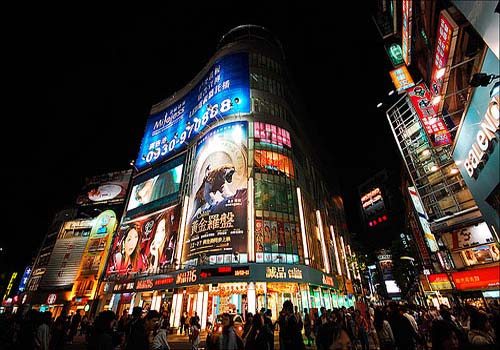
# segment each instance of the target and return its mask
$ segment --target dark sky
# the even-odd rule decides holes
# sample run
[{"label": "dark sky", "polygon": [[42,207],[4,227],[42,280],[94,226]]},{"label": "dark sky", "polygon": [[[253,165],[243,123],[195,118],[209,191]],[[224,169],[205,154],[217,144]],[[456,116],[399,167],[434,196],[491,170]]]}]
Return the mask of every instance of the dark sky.
[{"label": "dark sky", "polygon": [[[11,267],[22,269],[36,253],[55,211],[73,203],[86,176],[129,168],[129,161],[136,158],[147,118],[151,105],[169,96],[189,82],[204,66],[215,52],[218,41],[231,28],[243,24],[255,24],[267,27],[282,41],[292,75],[297,83],[309,113],[310,126],[307,130],[318,147],[327,177],[338,176],[348,203],[353,200],[357,185],[384,167],[398,167],[399,156],[385,117],[375,106],[392,87],[388,73],[390,66],[368,9],[356,1],[346,1],[330,10],[321,7],[287,4],[282,7],[253,3],[240,7],[232,3],[219,3],[215,6],[193,4],[182,8],[150,8],[122,7],[114,9],[66,7],[20,8],[4,14],[3,29],[3,129],[2,148],[4,152],[2,178],[4,189],[3,213],[4,231],[0,236],[0,270]],[[359,228],[354,220],[348,224],[353,231]],[[349,220],[353,219],[352,210],[347,207]]]}]

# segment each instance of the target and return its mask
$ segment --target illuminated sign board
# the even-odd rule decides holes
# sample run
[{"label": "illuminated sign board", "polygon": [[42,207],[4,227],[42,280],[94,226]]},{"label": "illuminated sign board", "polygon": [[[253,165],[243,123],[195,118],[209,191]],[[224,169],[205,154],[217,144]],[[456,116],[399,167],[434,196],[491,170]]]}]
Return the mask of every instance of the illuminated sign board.
[{"label": "illuminated sign board", "polygon": [[447,232],[442,235],[443,240],[449,250],[458,250],[472,247],[473,246],[481,245],[495,242],[487,224],[484,221],[478,224],[465,227],[449,232]]},{"label": "illuminated sign board", "polygon": [[236,53],[219,58],[196,86],[174,104],[162,111],[151,115],[148,119],[135,166],[140,169],[173,155],[186,147],[188,143],[209,125],[218,120],[232,114],[249,113],[250,107],[249,70],[247,53]]},{"label": "illuminated sign board", "polygon": [[193,269],[194,270],[192,270],[181,272],[176,276],[176,284],[183,284],[190,283],[194,283],[196,282],[198,277],[196,273],[197,271]]},{"label": "illuminated sign board", "polygon": [[198,141],[195,159],[193,166],[193,177],[190,201],[190,213],[187,220],[188,225],[186,235],[183,262],[188,265],[194,264],[200,261],[206,264],[225,264],[233,262],[234,253],[238,251],[238,262],[243,263],[247,260],[247,192],[248,177],[247,122],[231,122],[214,128]]},{"label": "illuminated sign board", "polygon": [[170,285],[174,283],[175,281],[174,277],[170,276],[166,277],[165,277],[157,279],[154,281],[154,285],[155,287],[160,286]]},{"label": "illuminated sign board", "polygon": [[453,287],[447,275],[447,274],[442,273],[440,274],[431,274],[427,276],[429,283],[431,286],[432,290],[436,291],[437,290],[448,290],[453,289]]},{"label": "illuminated sign board", "polygon": [[492,287],[496,287],[500,286],[500,266],[496,266],[471,270],[456,272],[452,272],[451,274],[456,287],[459,290],[476,289]]},{"label": "illuminated sign board", "polygon": [[178,237],[179,215],[179,206],[173,206],[152,213],[123,222],[116,234],[107,267],[107,274],[124,274],[136,272],[147,272],[151,274],[157,274],[164,268],[172,263]]},{"label": "illuminated sign board", "polygon": [[397,91],[401,92],[415,85],[415,84],[406,66],[404,65],[390,71],[390,75],[395,86]]},{"label": "illuminated sign board", "polygon": [[259,168],[263,172],[282,174],[286,175],[288,177],[294,177],[294,170],[292,161],[289,157],[279,153],[270,151],[262,150],[254,150],[254,158],[255,168]]},{"label": "illuminated sign board", "polygon": [[19,294],[25,290],[27,284],[32,271],[32,267],[31,266],[27,266],[23,274],[18,288],[18,293],[16,294]]},{"label": "illuminated sign board", "polygon": [[361,199],[362,206],[364,209],[370,206],[376,205],[375,204],[379,201],[383,203],[383,199],[379,188],[376,188],[371,191],[363,196]]},{"label": "illuminated sign board", "polygon": [[[446,67],[452,63],[447,61],[453,57],[456,40],[458,33],[458,27],[446,10],[442,10],[441,13],[438,26],[438,30],[434,55],[433,65],[430,85],[433,96],[436,96],[446,92],[446,86],[448,81],[449,69],[446,73]],[[434,106],[436,112],[440,110],[440,107],[444,101],[442,98],[439,105]]]},{"label": "illuminated sign board", "polygon": [[134,179],[127,206],[127,218],[162,207],[163,207],[177,200],[180,188],[185,156],[180,156],[153,170]]},{"label": "illuminated sign board", "polygon": [[479,264],[484,264],[494,262],[500,260],[500,253],[499,249],[495,243],[492,244],[484,245],[471,248],[464,250],[460,252],[464,261],[465,265],[468,266]]},{"label": "illuminated sign board", "polygon": [[247,277],[250,275],[250,270],[248,266],[235,267],[233,266],[224,266],[222,267],[211,268],[205,269],[201,269],[200,274],[200,278],[202,279],[206,278],[224,276]]},{"label": "illuminated sign board", "polygon": [[[462,163],[466,173],[469,178],[476,180],[479,174],[485,166],[486,163],[495,158],[491,156],[495,153],[499,137],[499,116],[500,96],[499,92],[500,88],[498,84],[492,91],[490,99],[486,109],[478,103],[479,98],[473,99],[471,105],[475,107],[467,115],[464,124],[461,129],[458,142],[465,143],[464,140],[468,143],[466,157],[460,155],[460,159],[464,159]],[[482,112],[482,116],[475,115],[478,110]],[[460,152],[456,152],[457,156]]]},{"label": "illuminated sign board", "polygon": [[269,279],[292,279],[303,280],[303,274],[301,269],[295,267],[275,266],[267,266],[265,273],[265,277]]},{"label": "illuminated sign board", "polygon": [[84,252],[95,220],[75,220],[66,222],[60,231],[47,267],[46,273],[44,274],[40,283],[40,287],[49,288],[73,286],[79,270]]},{"label": "illuminated sign board", "polygon": [[391,61],[394,67],[397,67],[404,63],[402,49],[400,45],[396,43],[393,43],[387,47],[386,46],[386,50]]},{"label": "illuminated sign board", "polygon": [[10,279],[6,289],[6,291],[4,295],[3,300],[6,300],[8,296],[9,295],[12,288],[14,282],[17,277],[18,273],[17,272],[13,272]]},{"label": "illuminated sign board", "polygon": [[437,114],[431,102],[432,98],[430,93],[424,83],[422,83],[408,89],[408,95],[415,109],[429,140],[434,147],[444,146],[452,142],[451,136],[443,120]]},{"label": "illuminated sign board", "polygon": [[412,25],[412,0],[403,0],[402,3],[402,47],[403,59],[406,65],[410,65],[411,61],[411,47]]},{"label": "illuminated sign board", "polygon": [[152,289],[154,284],[153,279],[149,278],[149,279],[138,280],[136,283],[135,288],[137,290],[141,290]]},{"label": "illuminated sign board", "polygon": [[268,143],[280,146],[286,146],[291,148],[290,133],[286,130],[281,128],[274,125],[269,124],[260,122],[254,122],[254,140],[263,143]]},{"label": "illuminated sign board", "polygon": [[100,175],[86,178],[86,183],[76,201],[77,204],[83,206],[99,204],[120,202],[125,199],[126,194],[132,171],[133,170],[126,170],[126,171],[107,173]]},{"label": "illuminated sign board", "polygon": [[421,225],[422,231],[423,229],[424,236],[429,248],[433,252],[440,251],[435,237],[431,230],[430,225],[427,219],[427,215],[424,209],[420,198],[414,186],[410,186],[412,187],[408,187],[409,194],[416,212]]}]

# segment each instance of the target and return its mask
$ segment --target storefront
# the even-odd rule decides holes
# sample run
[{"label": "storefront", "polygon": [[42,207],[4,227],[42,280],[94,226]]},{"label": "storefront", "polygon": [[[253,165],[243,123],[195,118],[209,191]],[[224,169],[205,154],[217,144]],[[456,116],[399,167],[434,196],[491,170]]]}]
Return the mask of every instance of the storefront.
[{"label": "storefront", "polygon": [[301,311],[305,308],[309,309],[318,309],[323,306],[328,309],[344,306],[348,307],[354,305],[354,298],[342,294],[341,281],[307,266],[253,264],[235,265],[195,268],[152,277],[139,278],[134,282],[115,284],[109,307],[119,314],[126,309],[130,311],[133,306],[141,306],[146,309],[166,310],[170,315],[170,325],[178,328],[181,315],[185,312],[189,315],[197,313],[200,318],[202,328],[206,326],[207,321],[213,322],[217,315],[225,312],[245,314],[249,312],[256,313],[262,308],[271,309],[272,318],[276,319],[285,300],[290,300]]},{"label": "storefront", "polygon": [[489,267],[450,273],[452,277],[459,294],[458,293],[461,303],[473,305],[477,307],[487,307],[487,302],[484,296],[484,292],[492,291],[493,292],[498,291],[500,284],[500,266],[497,265]]}]

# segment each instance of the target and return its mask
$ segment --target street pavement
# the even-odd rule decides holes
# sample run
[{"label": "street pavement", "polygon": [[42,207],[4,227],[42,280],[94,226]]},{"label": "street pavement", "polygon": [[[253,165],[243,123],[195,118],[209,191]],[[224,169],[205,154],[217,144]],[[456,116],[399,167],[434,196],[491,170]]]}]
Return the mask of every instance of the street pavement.
[{"label": "street pavement", "polygon": [[[187,335],[174,334],[170,334],[166,337],[172,350],[191,350],[191,345]],[[85,340],[84,336],[78,335],[74,338],[72,343],[67,343],[63,349],[64,350],[86,350]],[[200,335],[201,342],[199,346],[200,350],[204,350],[205,346],[206,332],[203,330]],[[279,350],[279,343],[278,332],[275,332],[275,345],[274,349]],[[306,346],[306,350],[316,350],[316,345]],[[376,349],[375,345],[370,342],[370,349]],[[115,349],[120,350],[120,348],[118,347]]]}]

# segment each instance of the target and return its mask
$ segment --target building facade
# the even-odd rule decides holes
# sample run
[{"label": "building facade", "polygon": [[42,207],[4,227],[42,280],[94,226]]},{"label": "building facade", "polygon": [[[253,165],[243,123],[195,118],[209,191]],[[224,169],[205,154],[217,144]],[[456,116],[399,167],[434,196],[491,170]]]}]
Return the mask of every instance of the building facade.
[{"label": "building facade", "polygon": [[424,238],[427,252],[421,250],[422,266],[427,266],[425,279],[432,292],[442,293],[456,300],[484,304],[484,291],[498,290],[499,282],[498,196],[499,180],[498,151],[498,83],[494,84],[499,75],[498,36],[499,14],[495,2],[431,1],[379,1],[379,23],[386,23],[385,38],[388,47],[398,43],[400,55],[391,55],[402,58],[394,66],[391,76],[398,91],[397,101],[385,112],[406,168],[410,180],[406,190],[418,219],[413,224]]},{"label": "building facade", "polygon": [[135,165],[136,169],[122,219],[112,245],[101,291],[104,303],[101,307],[111,308],[120,314],[138,305],[146,309],[165,309],[170,313],[170,326],[178,326],[182,313],[199,314],[203,326],[222,312],[254,313],[262,308],[272,309],[273,318],[278,315],[284,300],[289,299],[301,309],[353,305],[352,284],[347,277],[346,249],[348,238],[346,226],[338,218],[344,216],[342,202],[331,198],[300,123],[305,117],[296,101],[292,80],[287,73],[283,51],[278,40],[264,28],[251,25],[235,27],[222,38],[215,54],[193,80],[182,89],[152,107]]}]

